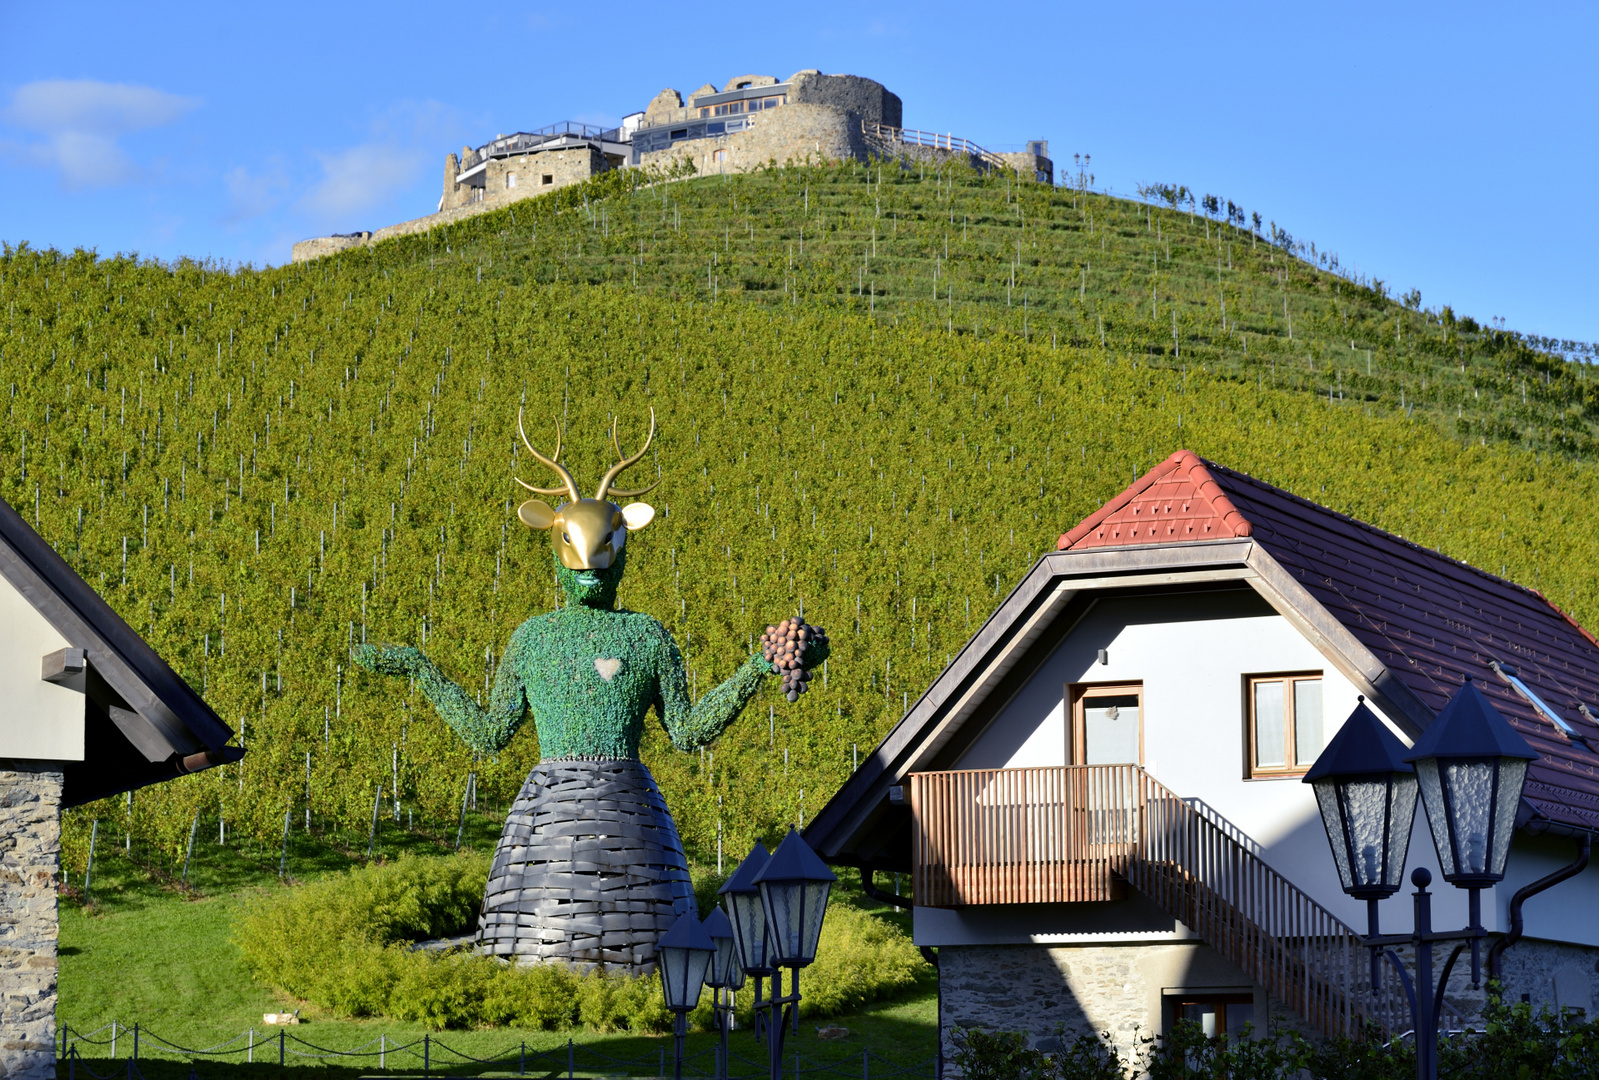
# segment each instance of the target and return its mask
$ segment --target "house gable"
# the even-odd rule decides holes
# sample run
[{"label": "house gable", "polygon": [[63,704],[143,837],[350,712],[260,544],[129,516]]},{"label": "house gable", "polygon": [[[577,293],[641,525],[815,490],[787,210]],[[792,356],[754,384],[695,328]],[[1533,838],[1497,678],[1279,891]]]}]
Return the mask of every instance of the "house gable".
[{"label": "house gable", "polygon": [[11,608],[15,616],[0,633],[0,689],[19,688],[7,697],[7,714],[0,722],[0,757],[63,763],[63,806],[75,805],[242,758],[242,749],[227,745],[234,734],[200,697],[10,505],[0,499],[0,617]]},{"label": "house gable", "polygon": [[[1599,758],[1586,741],[1599,745],[1599,728],[1575,707],[1582,701],[1599,713],[1599,645],[1539,594],[1180,450],[1061,538],[1059,551],[1042,557],[807,829],[807,837],[827,859],[869,867],[902,869],[907,861],[909,808],[893,800],[910,771],[948,767],[951,751],[987,724],[1064,633],[1060,620],[1078,597],[1097,591],[1232,580],[1249,583],[1409,739],[1415,739],[1468,674],[1542,756],[1530,769],[1522,817],[1536,829],[1599,830]],[[1493,661],[1518,660],[1522,679],[1556,707],[1579,737],[1566,738],[1501,676]]]}]

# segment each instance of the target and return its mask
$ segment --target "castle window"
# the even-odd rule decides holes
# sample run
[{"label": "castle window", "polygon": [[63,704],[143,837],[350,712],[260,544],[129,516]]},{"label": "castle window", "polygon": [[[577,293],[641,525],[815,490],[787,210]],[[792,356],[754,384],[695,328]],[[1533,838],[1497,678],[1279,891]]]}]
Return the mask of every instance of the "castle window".
[{"label": "castle window", "polygon": [[506,175],[506,188],[511,189],[515,188],[517,184],[517,174],[513,172]]},{"label": "castle window", "polygon": [[541,181],[543,185],[549,185],[553,184],[553,174],[542,174],[542,179]]},{"label": "castle window", "polygon": [[744,89],[749,87],[753,84],[749,81],[744,81],[739,83],[738,82],[736,89]]},{"label": "castle window", "polygon": [[1317,672],[1293,675],[1252,676],[1248,678],[1249,740],[1249,774],[1253,779],[1300,775],[1306,771],[1324,747],[1322,707],[1322,674]]},{"label": "castle window", "polygon": [[713,152],[712,157],[713,162],[721,163],[727,161],[727,151],[724,149],[718,149]]},{"label": "castle window", "polygon": [[688,128],[682,129],[675,129],[670,132],[669,139],[676,140],[686,138],[688,135]]}]

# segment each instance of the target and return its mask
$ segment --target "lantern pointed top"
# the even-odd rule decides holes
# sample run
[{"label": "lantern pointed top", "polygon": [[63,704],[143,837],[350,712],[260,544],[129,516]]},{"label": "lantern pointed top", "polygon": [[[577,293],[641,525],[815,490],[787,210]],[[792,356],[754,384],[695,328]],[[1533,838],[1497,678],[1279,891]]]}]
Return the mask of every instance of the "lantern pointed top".
[{"label": "lantern pointed top", "polygon": [[1419,759],[1446,755],[1453,758],[1470,757],[1499,758],[1506,757],[1536,760],[1539,756],[1520,734],[1516,732],[1487,697],[1468,679],[1444,706],[1403,760],[1413,762]]},{"label": "lantern pointed top", "polygon": [[1414,773],[1413,767],[1406,763],[1406,747],[1365,703],[1363,698],[1326,746],[1302,779],[1304,783],[1312,783],[1319,779],[1395,772]]},{"label": "lantern pointed top", "polygon": [[659,940],[659,947],[664,950],[672,948],[711,951],[715,951],[715,944],[710,934],[694,912],[690,911],[680,916]]},{"label": "lantern pointed top", "polygon": [[837,878],[797,831],[791,827],[788,833],[766,864],[754,877],[755,884],[770,881],[793,881],[798,880],[835,882]]},{"label": "lantern pointed top", "polygon": [[766,865],[771,857],[768,851],[761,842],[757,841],[749,854],[739,865],[734,872],[718,891],[719,895],[738,894],[754,894],[759,892],[754,878]]},{"label": "lantern pointed top", "polygon": [[711,939],[730,938],[734,937],[732,926],[726,914],[720,907],[716,907],[704,921],[702,925]]}]

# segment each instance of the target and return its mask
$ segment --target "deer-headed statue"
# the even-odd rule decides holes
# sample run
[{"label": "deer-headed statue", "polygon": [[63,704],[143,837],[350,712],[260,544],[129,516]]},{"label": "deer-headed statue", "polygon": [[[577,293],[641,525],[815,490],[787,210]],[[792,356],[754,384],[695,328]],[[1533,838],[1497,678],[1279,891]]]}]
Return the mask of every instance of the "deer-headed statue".
[{"label": "deer-headed statue", "polygon": [[[647,713],[652,706],[676,749],[687,752],[711,744],[736,718],[774,666],[760,655],[751,656],[722,684],[691,703],[681,654],[667,629],[652,616],[616,608],[614,599],[627,562],[628,536],[650,524],[655,511],[644,502],[617,503],[652,490],[620,491],[612,486],[622,472],[642,459],[656,434],[652,409],[649,439],[632,457],[624,455],[612,426],[617,459],[590,498],[583,498],[570,471],[559,462],[563,438],[558,423],[556,451],[547,458],[529,443],[518,416],[518,430],[530,454],[560,477],[561,487],[539,488],[516,480],[535,494],[569,497],[559,508],[535,498],[520,504],[517,517],[532,529],[551,531],[557,576],[568,602],[559,609],[527,619],[511,635],[485,708],[414,647],[361,645],[354,650],[354,661],[373,672],[413,677],[446,722],[474,749],[492,754],[507,745],[532,710],[541,758],[526,780],[507,818],[490,873],[478,930],[479,949],[523,961],[546,959],[635,971],[654,969],[656,939],[694,902],[684,852],[662,796],[638,754]],[[820,665],[828,653],[824,642],[805,649],[805,668]]]}]

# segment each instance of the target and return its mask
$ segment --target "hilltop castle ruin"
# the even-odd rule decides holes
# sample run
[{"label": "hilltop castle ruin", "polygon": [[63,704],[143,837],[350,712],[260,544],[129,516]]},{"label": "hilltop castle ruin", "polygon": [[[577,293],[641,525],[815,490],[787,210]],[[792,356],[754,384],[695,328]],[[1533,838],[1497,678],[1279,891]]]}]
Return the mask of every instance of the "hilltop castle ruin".
[{"label": "hilltop castle ruin", "polygon": [[446,155],[442,191],[436,213],[378,230],[310,239],[294,244],[292,260],[299,262],[471,216],[617,169],[640,167],[666,169],[691,164],[697,173],[740,172],[768,164],[890,157],[940,161],[960,159],[979,169],[1011,169],[1038,182],[1053,183],[1053,168],[1046,141],[1030,142],[1022,153],[993,153],[963,138],[902,128],[902,100],[877,81],[854,75],[828,75],[806,68],[781,81],[772,76],[742,75],[729,80],[719,89],[709,82],[685,98],[674,88],[663,89],[642,111],[627,115],[617,127],[604,129],[567,121],[533,131],[502,135],[480,147]]}]

